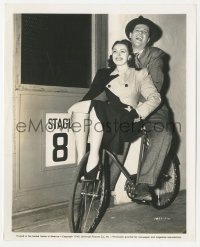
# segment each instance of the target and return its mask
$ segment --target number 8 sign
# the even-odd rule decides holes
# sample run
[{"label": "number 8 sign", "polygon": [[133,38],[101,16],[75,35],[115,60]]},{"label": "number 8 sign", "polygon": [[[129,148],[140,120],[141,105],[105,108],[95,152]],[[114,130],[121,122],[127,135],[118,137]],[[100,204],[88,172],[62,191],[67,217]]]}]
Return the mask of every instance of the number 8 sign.
[{"label": "number 8 sign", "polygon": [[[66,161],[68,157],[68,146],[67,148],[68,142],[68,134],[66,133],[55,133],[53,136],[53,147],[54,145],[53,154],[53,161],[56,162],[62,161]],[[58,144],[58,139],[61,138],[63,139],[63,143],[62,144]],[[63,151],[63,155],[62,155],[59,157],[58,153],[59,151]]]},{"label": "number 8 sign", "polygon": [[72,130],[68,127],[70,127],[70,118],[68,114],[62,113],[46,113],[46,131],[45,129],[46,135],[46,167],[52,166],[63,165],[71,164],[75,163],[76,159],[75,154],[76,154],[75,149],[75,145],[74,136]]}]

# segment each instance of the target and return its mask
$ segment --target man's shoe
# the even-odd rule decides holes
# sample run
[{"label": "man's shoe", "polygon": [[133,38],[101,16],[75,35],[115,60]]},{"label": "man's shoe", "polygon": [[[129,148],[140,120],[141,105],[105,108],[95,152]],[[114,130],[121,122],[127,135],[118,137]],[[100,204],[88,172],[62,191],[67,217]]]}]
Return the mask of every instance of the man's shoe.
[{"label": "man's shoe", "polygon": [[134,194],[135,194],[134,198],[135,200],[144,201],[150,201],[152,200],[152,196],[150,192],[149,187],[147,184],[141,184],[143,183],[136,185],[135,191]]}]

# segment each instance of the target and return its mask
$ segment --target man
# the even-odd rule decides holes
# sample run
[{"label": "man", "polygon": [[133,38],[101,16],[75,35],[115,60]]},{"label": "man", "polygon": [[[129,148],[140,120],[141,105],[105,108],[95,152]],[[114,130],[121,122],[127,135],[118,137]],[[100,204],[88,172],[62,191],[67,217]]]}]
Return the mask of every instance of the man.
[{"label": "man", "polygon": [[[165,158],[169,150],[171,144],[172,136],[171,130],[169,128],[167,123],[169,123],[169,111],[166,105],[162,102],[158,109],[152,113],[145,124],[146,128],[149,138],[149,147],[142,165],[139,177],[138,185],[136,187],[135,193],[136,197],[135,198],[139,200],[151,200],[150,186],[151,187],[155,186]],[[164,65],[165,53],[160,49],[156,47],[152,47],[152,44],[156,41],[161,37],[162,33],[161,29],[154,23],[150,20],[141,16],[130,21],[126,26],[125,31],[127,38],[131,41],[134,54],[136,59],[135,64],[138,69],[147,68],[151,76],[155,86],[161,94],[161,98],[166,98],[162,94],[164,87],[163,83],[164,81]],[[141,98],[141,103],[143,100]]]}]

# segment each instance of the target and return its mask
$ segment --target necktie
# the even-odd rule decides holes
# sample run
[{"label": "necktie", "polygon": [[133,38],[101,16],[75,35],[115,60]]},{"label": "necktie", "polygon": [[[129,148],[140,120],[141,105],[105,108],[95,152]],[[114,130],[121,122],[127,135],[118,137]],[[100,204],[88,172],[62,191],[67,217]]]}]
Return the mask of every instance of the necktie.
[{"label": "necktie", "polygon": [[139,53],[134,53],[135,59],[135,65],[136,69],[141,69],[142,68],[141,64],[139,60]]}]

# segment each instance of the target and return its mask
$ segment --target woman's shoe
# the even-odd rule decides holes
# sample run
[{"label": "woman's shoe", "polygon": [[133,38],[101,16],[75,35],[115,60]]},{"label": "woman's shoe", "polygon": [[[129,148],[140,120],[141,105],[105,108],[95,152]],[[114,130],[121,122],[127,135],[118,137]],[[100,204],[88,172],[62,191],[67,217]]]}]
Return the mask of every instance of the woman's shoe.
[{"label": "woman's shoe", "polygon": [[99,165],[96,166],[88,172],[85,170],[84,175],[84,180],[95,180],[97,176],[97,174],[99,170]]}]

